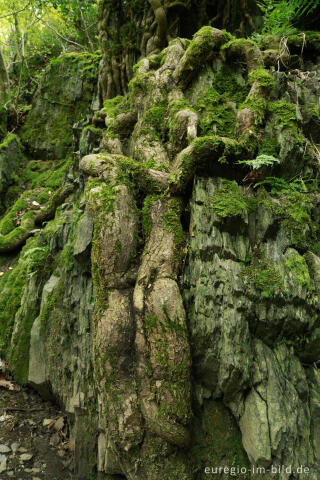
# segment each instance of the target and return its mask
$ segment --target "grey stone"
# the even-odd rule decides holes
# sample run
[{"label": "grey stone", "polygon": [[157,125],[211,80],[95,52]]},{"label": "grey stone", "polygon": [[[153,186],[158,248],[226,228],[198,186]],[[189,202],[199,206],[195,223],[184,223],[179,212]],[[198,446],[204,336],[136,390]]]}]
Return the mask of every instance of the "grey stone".
[{"label": "grey stone", "polygon": [[22,462],[25,462],[29,461],[33,458],[33,454],[25,453],[23,454],[21,454],[20,457],[19,457]]},{"label": "grey stone", "polygon": [[0,446],[0,453],[7,453],[11,452],[11,448],[8,445],[2,444]]},{"label": "grey stone", "polygon": [[17,452],[17,451],[19,448],[21,444],[17,442],[15,442],[11,444],[11,449],[13,453]]},{"label": "grey stone", "polygon": [[85,210],[85,212],[78,223],[77,226],[75,241],[74,246],[74,254],[75,256],[85,253],[91,242],[93,233],[93,220],[89,212]]},{"label": "grey stone", "polygon": [[7,459],[5,458],[1,461],[0,466],[0,473],[2,473],[6,471],[7,467]]}]

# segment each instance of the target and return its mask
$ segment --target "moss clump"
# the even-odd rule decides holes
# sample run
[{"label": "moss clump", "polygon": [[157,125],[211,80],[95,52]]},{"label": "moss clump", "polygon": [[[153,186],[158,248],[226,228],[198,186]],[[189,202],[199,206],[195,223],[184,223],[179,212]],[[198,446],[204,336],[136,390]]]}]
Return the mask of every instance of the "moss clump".
[{"label": "moss clump", "polygon": [[188,63],[192,64],[192,69],[194,69],[195,65],[199,65],[207,55],[211,53],[212,49],[219,48],[222,42],[229,40],[227,32],[224,32],[224,39],[216,35],[215,30],[210,26],[204,26],[198,31],[194,34],[192,39],[186,51],[185,56],[188,60]]},{"label": "moss clump", "polygon": [[20,263],[11,271],[7,272],[4,276],[0,278],[1,295],[0,296],[0,354],[4,358],[8,349],[14,322],[15,315],[21,304],[21,301],[23,290],[26,284],[27,267],[24,263]]},{"label": "moss clump", "polygon": [[11,143],[14,142],[20,147],[20,149],[22,148],[20,140],[18,136],[14,134],[10,133],[11,134],[8,134],[0,145],[0,153],[1,153],[7,150]]},{"label": "moss clump", "polygon": [[143,231],[145,239],[148,239],[149,235],[150,235],[152,226],[151,215],[150,211],[153,204],[157,201],[159,197],[155,195],[147,195],[144,201],[141,213],[142,213],[142,223]]},{"label": "moss clump", "polygon": [[248,84],[234,73],[229,66],[223,65],[220,70],[216,74],[214,80],[213,87],[219,94],[224,95],[228,99],[234,102],[238,105],[242,103],[246,98],[249,92],[249,88]]},{"label": "moss clump", "polygon": [[312,202],[309,196],[306,194],[298,192],[294,192],[283,199],[282,208],[279,213],[282,215],[282,222],[294,245],[301,248],[308,248],[308,245],[313,236],[314,232],[310,230],[310,226],[313,223],[311,217]]},{"label": "moss clump", "polygon": [[259,94],[255,93],[251,94],[253,95],[248,96],[244,103],[243,103],[239,106],[240,110],[247,108],[251,110],[253,112],[255,121],[255,125],[260,125],[263,123],[265,116],[267,106],[267,102],[265,98],[261,97]]},{"label": "moss clump", "polygon": [[124,113],[123,111],[126,107],[125,108],[126,102],[126,98],[123,96],[116,96],[116,97],[109,99],[105,100],[103,109],[105,113],[106,113],[108,117],[114,118],[120,113]]},{"label": "moss clump", "polygon": [[12,207],[6,215],[1,219],[0,224],[0,235],[6,235],[16,228],[17,225],[18,215],[21,212],[25,212],[28,207],[26,200],[29,197],[27,192],[19,198]]},{"label": "moss clump", "polygon": [[94,135],[98,137],[102,137],[102,134],[103,132],[101,128],[94,127],[93,125],[87,125],[83,130],[82,134],[85,134],[86,132],[90,132]]},{"label": "moss clump", "polygon": [[34,189],[44,187],[48,190],[52,190],[60,187],[63,179],[72,164],[72,157],[68,157],[55,164],[51,161],[31,160],[21,172],[19,175],[21,183],[24,188]]},{"label": "moss clump", "polygon": [[174,234],[175,244],[175,257],[180,254],[182,254],[182,248],[185,242],[185,237],[181,223],[181,217],[182,205],[180,199],[171,199],[168,204],[167,210],[163,216],[164,228],[168,231]]},{"label": "moss clump", "polygon": [[282,129],[288,129],[295,138],[298,143],[303,141],[304,137],[298,126],[296,114],[296,108],[293,104],[282,101],[276,101],[268,103],[268,111],[275,116],[276,121],[276,125]]},{"label": "moss clump", "polygon": [[262,68],[258,68],[258,69],[251,71],[248,76],[248,80],[250,85],[251,85],[256,82],[260,87],[263,87],[270,90],[274,87],[275,83],[275,82],[274,78],[270,75],[268,71]]},{"label": "moss clump", "polygon": [[[184,355],[178,362],[173,362],[170,353],[170,345],[176,341],[185,342],[187,338],[187,331],[185,323],[181,323],[179,317],[171,318],[165,306],[161,318],[154,316],[149,316],[144,319],[144,326],[146,334],[153,346],[152,356],[157,362],[161,368],[161,374],[163,381],[158,391],[159,398],[160,402],[158,415],[160,424],[163,420],[169,420],[178,418],[182,424],[187,424],[191,418],[190,399],[190,368],[191,364],[189,355]],[[153,376],[152,367],[147,365],[148,375]],[[168,391],[170,395],[170,403],[164,401]],[[162,424],[162,428],[165,428],[165,424]]]},{"label": "moss clump", "polygon": [[23,248],[18,262],[12,270],[8,270],[0,279],[0,355],[10,360],[10,368],[14,371],[15,377],[19,382],[24,383],[26,380],[26,375],[28,368],[28,357],[30,338],[30,334],[33,322],[37,316],[38,302],[37,298],[29,304],[26,312],[23,316],[22,325],[15,338],[14,349],[10,351],[10,343],[14,322],[15,316],[21,306],[21,302],[24,290],[31,276],[38,275],[37,282],[40,283],[46,279],[51,267],[49,249],[41,236],[33,239],[29,239]]},{"label": "moss clump", "polygon": [[151,86],[151,85],[150,81],[153,75],[153,72],[150,72],[146,73],[140,73],[135,75],[133,79],[129,82],[128,86],[129,94],[133,97],[136,95],[141,95],[139,94],[143,93],[147,94]]},{"label": "moss clump", "polygon": [[74,264],[74,257],[73,252],[74,254],[74,249],[72,245],[66,245],[62,251],[60,260],[62,265],[63,265],[66,272],[70,272],[73,268]]},{"label": "moss clump", "polygon": [[144,117],[143,122],[145,126],[139,133],[146,133],[146,134],[150,132],[150,126],[153,130],[153,137],[155,140],[159,140],[163,138],[166,125],[164,119],[167,109],[167,105],[165,102],[161,102],[161,103],[154,105],[146,110]]},{"label": "moss clump", "polygon": [[199,123],[201,135],[215,134],[223,136],[232,137],[234,136],[236,124],[236,115],[235,111],[225,97],[212,88],[210,88],[202,95],[201,95],[196,106],[196,109],[199,113],[200,120]]},{"label": "moss clump", "polygon": [[276,157],[278,157],[280,149],[280,145],[278,143],[274,138],[269,136],[265,136],[260,146],[259,147],[259,154],[263,154],[270,155]]},{"label": "moss clump", "polygon": [[262,55],[260,50],[256,43],[252,40],[244,38],[238,38],[230,41],[221,46],[221,54],[224,59],[227,57],[235,58],[239,61],[240,59],[245,61],[249,70],[252,70],[264,67]]},{"label": "moss clump", "polygon": [[284,265],[286,271],[294,277],[298,284],[310,290],[311,286],[311,282],[308,268],[305,259],[294,250],[290,250]]},{"label": "moss clump", "polygon": [[207,206],[212,209],[218,216],[223,218],[237,216],[242,215],[253,209],[253,204],[252,199],[245,198],[241,190],[235,181],[231,181],[223,179],[220,186],[212,197],[208,197],[207,202]]},{"label": "moss clump", "polygon": [[33,153],[36,158],[59,159],[63,158],[71,151],[73,136],[72,125],[76,122],[82,120],[88,112],[90,103],[94,92],[100,55],[83,53],[71,53],[62,55],[59,59],[48,65],[41,77],[39,87],[31,110],[28,115],[25,123],[19,133],[23,143],[28,145],[29,150]]},{"label": "moss clump", "polygon": [[61,298],[63,298],[65,291],[65,282],[63,278],[61,278],[58,283],[52,295],[48,300],[44,307],[41,311],[40,318],[40,330],[43,335],[48,335],[49,322],[50,316],[53,312],[56,306],[61,302]]},{"label": "moss clump", "polygon": [[206,165],[214,164],[214,162],[225,163],[237,159],[242,151],[241,145],[237,142],[230,139],[212,135],[214,136],[197,137],[190,145],[191,149],[187,152],[183,152],[179,160],[180,165],[177,171],[172,171],[170,174],[170,178],[169,182],[173,191],[176,187],[180,190],[184,190],[197,170],[202,168]]},{"label": "moss clump", "polygon": [[240,275],[243,279],[254,287],[260,292],[261,298],[268,299],[266,298],[271,298],[283,291],[283,285],[282,276],[278,266],[277,265],[268,263],[264,258],[259,258],[254,260],[252,264],[243,269]]}]

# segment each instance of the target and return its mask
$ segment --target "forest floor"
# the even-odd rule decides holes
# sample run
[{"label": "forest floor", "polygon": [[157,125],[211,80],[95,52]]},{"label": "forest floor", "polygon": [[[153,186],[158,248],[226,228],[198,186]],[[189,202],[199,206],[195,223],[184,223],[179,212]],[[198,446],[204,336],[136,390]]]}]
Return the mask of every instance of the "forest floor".
[{"label": "forest floor", "polygon": [[65,416],[51,403],[42,399],[37,393],[26,387],[21,387],[4,378],[4,375],[0,375],[0,479],[29,480],[66,480],[75,478],[72,473],[73,467],[73,446],[68,439],[68,429]]}]

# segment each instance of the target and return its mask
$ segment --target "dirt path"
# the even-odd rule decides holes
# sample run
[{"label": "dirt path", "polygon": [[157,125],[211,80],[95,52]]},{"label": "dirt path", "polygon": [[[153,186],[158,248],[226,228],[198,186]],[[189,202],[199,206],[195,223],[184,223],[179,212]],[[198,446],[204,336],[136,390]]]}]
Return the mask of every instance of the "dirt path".
[{"label": "dirt path", "polygon": [[[39,480],[45,479],[52,480],[66,480],[73,479],[72,469],[73,465],[72,446],[68,440],[68,433],[65,418],[51,403],[43,401],[35,392],[27,388],[22,388],[14,384],[7,383],[3,376],[0,380],[0,479],[26,480],[24,479]],[[14,389],[9,391],[9,387]]]}]

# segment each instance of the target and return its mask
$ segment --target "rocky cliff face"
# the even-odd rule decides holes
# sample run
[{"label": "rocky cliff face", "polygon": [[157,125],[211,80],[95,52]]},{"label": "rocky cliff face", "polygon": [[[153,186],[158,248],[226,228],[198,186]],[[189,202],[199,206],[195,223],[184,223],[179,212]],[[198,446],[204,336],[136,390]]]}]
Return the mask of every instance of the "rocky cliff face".
[{"label": "rocky cliff face", "polygon": [[[67,412],[76,448],[77,479],[201,480],[207,478],[206,467],[248,468],[240,478],[254,478],[253,466],[267,469],[261,478],[319,479],[320,381],[317,363],[320,359],[319,298],[320,275],[318,170],[319,113],[319,36],[312,35],[287,40],[291,54],[279,52],[277,38],[264,38],[260,48],[251,40],[237,39],[213,27],[204,27],[190,40],[177,38],[164,50],[138,62],[126,95],[108,99],[92,118],[92,101],[95,97],[97,57],[76,55],[56,61],[44,75],[27,121],[20,133],[26,157],[17,137],[7,139],[0,149],[0,192],[4,213],[0,223],[0,346],[17,381],[33,385],[45,396],[55,398]],[[271,466],[291,467],[293,473],[269,473]],[[68,88],[57,85],[57,73]],[[295,471],[301,466],[311,473]],[[71,146],[72,125],[75,137]]]}]

